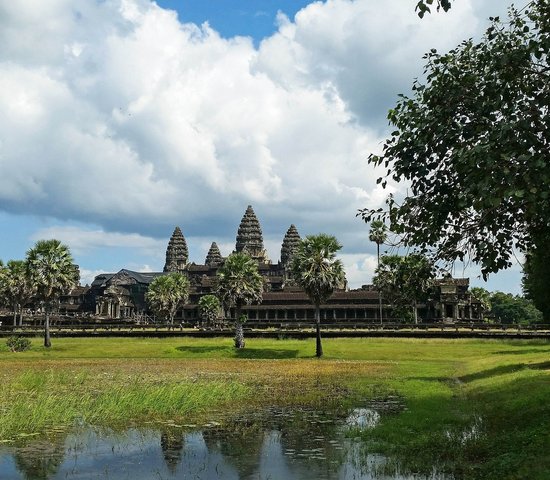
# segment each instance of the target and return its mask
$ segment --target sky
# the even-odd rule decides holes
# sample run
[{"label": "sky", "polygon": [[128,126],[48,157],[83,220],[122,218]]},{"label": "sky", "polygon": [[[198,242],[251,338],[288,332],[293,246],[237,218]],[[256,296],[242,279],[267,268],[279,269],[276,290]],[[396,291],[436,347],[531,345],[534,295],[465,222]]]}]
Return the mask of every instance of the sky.
[{"label": "sky", "polygon": [[[335,235],[343,245],[341,256],[352,289],[370,282],[376,263],[376,246],[368,241],[368,226],[355,216],[359,208],[382,206],[387,192],[402,193],[407,186],[392,184],[385,192],[375,183],[381,172],[366,163],[369,153],[378,152],[389,130],[386,114],[401,93],[408,94],[414,78],[422,75],[422,55],[432,48],[446,52],[468,37],[479,38],[488,24],[488,16],[505,15],[506,3],[501,0],[457,0],[449,13],[433,13],[420,20],[414,12],[415,0],[332,0],[312,2],[297,0],[158,0],[22,0],[0,3],[0,259],[22,258],[38,239],[58,238],[69,246],[81,270],[83,284],[90,283],[95,275],[127,268],[138,271],[162,271],[168,239],[176,225],[180,226],[189,245],[190,261],[203,264],[210,243],[216,240],[224,256],[233,251],[238,226],[248,204],[253,206],[261,224],[270,260],[278,262],[282,239],[290,224],[295,224],[302,236],[321,232]],[[456,264],[455,276],[469,276],[473,285],[520,294],[521,267],[518,261],[510,270],[491,276],[487,284],[479,278],[479,268]]]}]

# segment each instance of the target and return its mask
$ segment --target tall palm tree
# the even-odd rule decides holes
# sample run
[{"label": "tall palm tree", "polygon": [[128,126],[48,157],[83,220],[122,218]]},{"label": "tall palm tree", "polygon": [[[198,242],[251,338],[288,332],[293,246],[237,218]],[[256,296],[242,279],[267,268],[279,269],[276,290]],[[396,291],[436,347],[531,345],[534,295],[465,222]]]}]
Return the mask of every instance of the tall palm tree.
[{"label": "tall palm tree", "polygon": [[[387,228],[384,222],[380,220],[374,220],[370,226],[369,236],[369,240],[376,243],[377,247],[377,263],[378,269],[380,266],[380,245],[386,241],[387,237]],[[380,324],[383,320],[382,297],[380,289],[378,292],[379,302],[379,308]]]},{"label": "tall palm tree", "polygon": [[207,326],[212,327],[216,322],[219,317],[221,307],[219,299],[214,295],[205,295],[200,298],[198,303],[199,311],[201,318],[206,322]]},{"label": "tall palm tree", "polygon": [[79,273],[78,268],[74,263],[69,247],[63,244],[58,240],[40,240],[26,253],[27,274],[36,291],[36,295],[42,304],[45,316],[44,347],[51,347],[49,324],[49,318],[53,305],[57,303],[61,295],[69,291],[79,283]]},{"label": "tall palm tree", "polygon": [[264,285],[263,277],[259,274],[257,263],[248,254],[240,252],[231,254],[225,261],[223,265],[217,272],[217,285],[216,292],[223,305],[235,308],[235,348],[244,348],[245,344],[244,340],[243,323],[246,319],[242,314],[242,306],[261,302]]},{"label": "tall palm tree", "polygon": [[151,283],[146,294],[146,299],[151,309],[158,315],[164,318],[171,324],[173,324],[176,313],[187,301],[189,297],[190,283],[186,275],[179,272],[173,272],[166,275],[160,276],[154,279]]},{"label": "tall palm tree", "polygon": [[328,300],[336,288],[345,283],[345,274],[341,261],[335,258],[337,253],[342,247],[334,236],[320,234],[312,236],[307,236],[299,245],[292,262],[292,271],[294,279],[309,297],[315,307],[316,337],[316,356],[320,358],[323,354],[320,329],[320,305]]},{"label": "tall palm tree", "polygon": [[13,325],[17,326],[17,318],[19,314],[19,324],[22,324],[22,306],[31,299],[34,293],[33,285],[27,274],[27,265],[25,261],[21,260],[9,260],[2,276],[2,287],[3,295],[7,304],[11,306],[13,310]]}]

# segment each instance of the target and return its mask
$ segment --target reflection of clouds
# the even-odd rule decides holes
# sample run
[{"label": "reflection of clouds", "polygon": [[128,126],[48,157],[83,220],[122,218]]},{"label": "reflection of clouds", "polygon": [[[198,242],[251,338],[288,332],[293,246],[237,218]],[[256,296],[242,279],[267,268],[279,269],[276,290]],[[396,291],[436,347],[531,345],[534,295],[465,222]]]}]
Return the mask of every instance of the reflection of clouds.
[{"label": "reflection of clouds", "polygon": [[[120,433],[100,429],[84,428],[47,447],[42,440],[32,441],[24,448],[14,448],[14,455],[0,455],[0,475],[3,479],[13,468],[13,458],[19,471],[33,479],[85,479],[100,476],[108,480],[127,478],[142,480],[159,477],[165,479],[193,478],[198,480],[279,479],[307,480],[311,479],[372,480],[421,480],[418,476],[397,474],[384,476],[379,473],[386,462],[384,456],[369,454],[363,444],[344,437],[350,421],[369,427],[378,413],[370,409],[355,409],[347,415],[339,416],[299,408],[251,413],[249,418],[244,417],[224,430],[213,424],[201,431],[187,433],[177,428],[162,431],[133,428]],[[430,479],[446,480],[444,476],[433,474]]]}]

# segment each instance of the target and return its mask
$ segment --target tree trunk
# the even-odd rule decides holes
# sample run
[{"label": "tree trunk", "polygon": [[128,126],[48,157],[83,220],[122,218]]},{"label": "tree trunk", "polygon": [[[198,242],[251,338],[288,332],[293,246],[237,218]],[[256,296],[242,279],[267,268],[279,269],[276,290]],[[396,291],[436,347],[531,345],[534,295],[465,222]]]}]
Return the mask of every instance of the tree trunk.
[{"label": "tree trunk", "polygon": [[[381,290],[379,287],[378,291],[379,309],[380,322],[382,325],[383,321],[383,314],[382,303]],[[377,243],[377,260],[378,268],[380,265],[380,245],[381,244]]]},{"label": "tree trunk", "polygon": [[415,303],[413,307],[414,318],[415,324],[418,324],[418,315],[417,304]]},{"label": "tree trunk", "polygon": [[316,357],[322,357],[323,353],[323,351],[321,339],[320,320],[320,307],[319,305],[315,305],[315,310],[316,332]]},{"label": "tree trunk", "polygon": [[241,307],[236,305],[236,309],[235,314],[236,314],[235,323],[235,348],[240,349],[245,347],[244,334],[243,329],[243,325],[240,320],[241,316]]},{"label": "tree trunk", "polygon": [[49,348],[51,347],[50,333],[49,314],[50,316],[49,310],[46,306],[45,313],[45,318],[44,343],[44,347]]},{"label": "tree trunk", "polygon": [[17,305],[15,304],[13,308],[13,326],[16,327],[17,325]]}]

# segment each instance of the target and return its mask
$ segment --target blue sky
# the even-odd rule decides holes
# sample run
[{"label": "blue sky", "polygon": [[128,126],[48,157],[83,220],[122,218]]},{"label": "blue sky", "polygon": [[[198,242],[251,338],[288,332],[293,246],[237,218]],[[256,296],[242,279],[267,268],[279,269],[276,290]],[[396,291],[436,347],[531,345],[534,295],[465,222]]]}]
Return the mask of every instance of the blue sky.
[{"label": "blue sky", "polygon": [[[191,260],[201,264],[211,242],[216,240],[225,256],[233,250],[237,227],[248,203],[253,205],[261,223],[270,259],[277,262],[283,235],[292,222],[302,235],[324,232],[336,235],[343,245],[342,256],[352,287],[370,282],[375,263],[376,248],[368,240],[368,227],[354,216],[360,207],[382,205],[386,193],[376,185],[377,172],[365,162],[369,153],[378,151],[388,130],[385,114],[394,104],[398,93],[408,93],[413,78],[422,74],[422,54],[431,48],[448,51],[466,37],[480,37],[490,15],[504,15],[505,2],[461,0],[446,14],[433,14],[420,21],[414,13],[414,0],[330,0],[326,2],[251,0],[115,0],[111,1],[25,0],[0,4],[0,259],[22,258],[37,239],[57,237],[69,245],[87,283],[98,273],[126,268],[145,271],[162,269],[167,240],[177,224],[188,240]],[[470,276],[473,284],[520,293],[520,267],[517,263],[512,269],[492,277],[485,285],[475,268],[456,265],[454,274]],[[406,186],[390,185],[391,192],[402,194]]]}]

